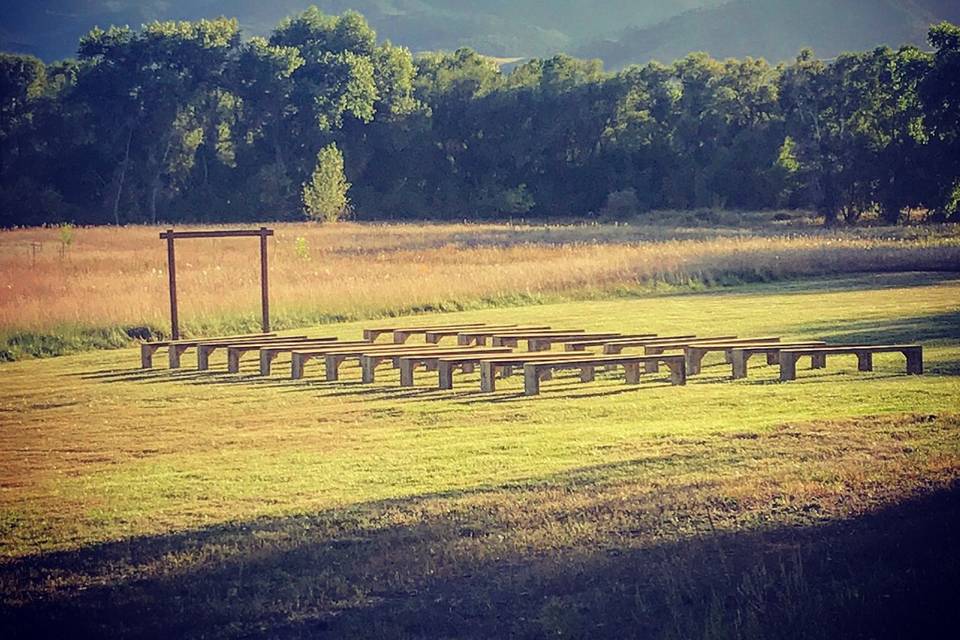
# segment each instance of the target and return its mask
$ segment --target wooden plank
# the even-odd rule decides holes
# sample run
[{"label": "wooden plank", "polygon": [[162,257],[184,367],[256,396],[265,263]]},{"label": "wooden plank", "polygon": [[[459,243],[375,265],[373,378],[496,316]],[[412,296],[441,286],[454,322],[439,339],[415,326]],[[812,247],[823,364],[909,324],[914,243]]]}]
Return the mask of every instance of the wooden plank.
[{"label": "wooden plank", "polygon": [[[442,329],[440,330],[432,330],[428,331],[424,334],[426,343],[439,343],[444,337],[457,337],[464,331],[460,329]],[[495,325],[489,326],[486,328],[493,331],[506,330],[524,330],[549,329],[549,325],[542,325],[524,326],[513,324],[506,324],[502,325]]]},{"label": "wooden plank", "polygon": [[249,230],[251,229],[240,230],[193,231],[175,231],[171,229],[159,234],[160,239],[185,239],[208,238],[243,237],[273,236],[275,231],[268,229]]}]

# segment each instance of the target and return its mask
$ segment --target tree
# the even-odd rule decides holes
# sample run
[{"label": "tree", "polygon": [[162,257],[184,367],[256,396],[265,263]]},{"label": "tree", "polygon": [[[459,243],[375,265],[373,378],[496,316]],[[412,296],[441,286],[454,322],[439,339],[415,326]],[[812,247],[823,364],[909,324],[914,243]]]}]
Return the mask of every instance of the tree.
[{"label": "tree", "polygon": [[929,204],[936,219],[960,218],[960,26],[944,22],[930,28],[929,41],[936,49],[931,69],[920,82],[919,90],[925,116],[925,128],[930,138],[928,174],[933,176],[937,186],[936,191]]},{"label": "tree", "polygon": [[343,155],[335,144],[331,143],[320,150],[316,157],[316,165],[308,181],[303,184],[302,194],[304,211],[308,218],[322,222],[334,222],[342,218],[348,211],[349,203],[347,193],[351,185],[345,180]]},{"label": "tree", "polygon": [[149,221],[156,222],[160,197],[175,194],[186,173],[193,169],[196,151],[206,137],[200,122],[219,127],[223,120],[202,114],[205,105],[220,107],[220,101],[208,101],[209,95],[223,85],[228,66],[240,42],[239,27],[235,19],[221,18],[194,22],[153,22],[137,33],[128,28],[95,29],[81,40],[80,57],[84,64],[75,96],[86,104],[99,139],[110,142],[116,159],[115,190],[112,206],[115,221],[120,222],[119,210],[125,187],[130,177],[136,178],[140,196],[138,205],[147,212]]}]

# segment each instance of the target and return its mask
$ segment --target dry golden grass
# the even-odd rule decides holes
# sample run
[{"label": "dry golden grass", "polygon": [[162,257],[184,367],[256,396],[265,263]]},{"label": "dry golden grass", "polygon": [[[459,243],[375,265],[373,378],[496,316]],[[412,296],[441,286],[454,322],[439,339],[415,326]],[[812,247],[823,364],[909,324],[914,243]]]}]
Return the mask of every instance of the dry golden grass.
[{"label": "dry golden grass", "polygon": [[[794,233],[663,229],[618,225],[535,226],[465,225],[280,224],[270,246],[271,297],[275,326],[292,327],[333,319],[355,319],[427,309],[452,309],[649,288],[665,284],[685,286],[717,282],[751,281],[826,274],[875,271],[954,270],[960,263],[960,234],[952,227]],[[65,328],[88,329],[146,325],[156,330],[166,329],[168,317],[166,255],[156,227],[75,228],[71,245],[62,250],[58,228],[0,231],[0,335],[20,332],[63,333]],[[181,323],[188,333],[252,327],[257,318],[259,277],[256,239],[181,240],[177,246]],[[34,259],[30,244],[43,243]]]},{"label": "dry golden grass", "polygon": [[[272,317],[276,328],[290,328],[334,320],[366,318],[426,310],[449,310],[638,291],[655,288],[765,280],[838,273],[956,269],[960,262],[960,235],[955,227],[800,232],[686,229],[617,225],[524,226],[447,224],[443,225],[280,224],[270,246]],[[127,337],[118,328],[145,326],[158,333],[168,329],[166,252],[157,227],[75,228],[71,245],[63,246],[59,228],[0,231],[0,335],[8,347],[5,357],[59,353],[85,347],[123,344]],[[181,328],[188,335],[253,329],[258,319],[259,279],[256,239],[181,240],[177,246]],[[83,338],[92,331],[106,332],[107,337]],[[69,336],[81,336],[71,345]]]}]

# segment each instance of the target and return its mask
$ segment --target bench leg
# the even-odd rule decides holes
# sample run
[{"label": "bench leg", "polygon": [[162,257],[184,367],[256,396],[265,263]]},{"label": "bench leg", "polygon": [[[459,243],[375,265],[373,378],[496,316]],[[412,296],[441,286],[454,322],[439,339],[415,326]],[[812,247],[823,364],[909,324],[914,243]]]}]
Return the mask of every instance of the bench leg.
[{"label": "bench leg", "polygon": [[343,358],[335,355],[328,355],[324,357],[325,367],[325,380],[330,382],[339,380],[339,365],[343,362]]},{"label": "bench leg", "polygon": [[429,344],[439,344],[443,337],[438,335],[432,335],[430,336],[425,336],[425,342]]},{"label": "bench leg", "polygon": [[685,360],[679,359],[667,361],[666,363],[670,371],[670,376],[671,384],[676,385],[686,385],[687,374]]},{"label": "bench leg", "polygon": [[471,338],[467,336],[461,335],[457,335],[457,344],[460,346],[469,346],[472,342]]},{"label": "bench leg", "polygon": [[168,352],[169,368],[174,369],[180,368],[181,364],[181,356],[185,350],[190,347],[184,346],[171,346]]},{"label": "bench leg", "polygon": [[140,354],[141,356],[141,368],[146,369],[152,368],[152,359],[154,354],[158,347],[146,344],[141,344]]},{"label": "bench leg", "polygon": [[702,361],[706,354],[706,352],[701,349],[693,348],[688,348],[686,356],[686,362],[687,372],[693,375],[701,372]]},{"label": "bench leg", "polygon": [[481,376],[481,392],[487,393],[491,393],[495,391],[495,378],[496,368],[492,362],[480,362]]},{"label": "bench leg", "polygon": [[766,361],[768,365],[777,365],[779,362],[779,353],[776,351],[768,351],[766,354]]},{"label": "bench leg", "polygon": [[906,370],[908,374],[912,374],[919,375],[923,373],[923,367],[922,348],[905,350],[904,354],[906,358]]},{"label": "bench leg", "polygon": [[783,382],[797,379],[796,378],[796,366],[797,356],[790,354],[781,353],[779,358],[780,370],[780,380]]},{"label": "bench leg", "polygon": [[414,386],[414,371],[416,364],[413,360],[402,360],[400,366],[400,385],[404,387],[410,387]]},{"label": "bench leg", "polygon": [[461,368],[462,368],[463,373],[468,374],[474,373],[476,367],[476,363],[463,363]]},{"label": "bench leg", "polygon": [[868,352],[861,352],[856,354],[858,361],[858,370],[865,372],[873,370],[873,354]]},{"label": "bench leg", "polygon": [[585,351],[587,346],[583,345],[571,344],[567,344],[563,346],[565,351]]},{"label": "bench leg", "polygon": [[[645,373],[655,373],[659,372],[659,362],[655,360],[652,360],[645,363]],[[645,354],[650,355],[658,355],[663,353],[663,349],[645,349]]]},{"label": "bench leg", "polygon": [[728,349],[724,350],[724,360],[725,364],[732,364],[732,349]]},{"label": "bench leg", "polygon": [[628,384],[639,384],[641,377],[641,369],[639,363],[627,363],[622,366],[624,366],[626,382]]},{"label": "bench leg", "polygon": [[[750,356],[742,350],[733,350],[731,355],[732,375],[732,379],[743,379],[747,377],[748,373],[748,360]],[[768,363],[769,361],[771,353],[767,353]]]},{"label": "bench leg", "polygon": [[240,357],[241,355],[239,351],[228,349],[228,373],[238,373],[240,368]]},{"label": "bench leg", "polygon": [[197,346],[197,369],[201,371],[205,371],[209,369],[209,363],[210,351],[202,346]]},{"label": "bench leg", "polygon": [[447,362],[440,362],[438,366],[439,385],[439,389],[444,390],[448,390],[453,388],[453,374],[454,364]]},{"label": "bench leg", "polygon": [[380,358],[374,358],[366,356],[361,358],[362,382],[366,384],[375,383],[375,371],[377,366],[380,362]]},{"label": "bench leg", "polygon": [[405,341],[409,338],[409,334],[404,332],[399,332],[395,331],[393,334],[393,342],[397,344],[401,344],[407,342]]},{"label": "bench leg", "polygon": [[812,355],[811,360],[811,369],[821,369],[826,368],[826,364],[827,354],[822,353],[818,354]]},{"label": "bench leg", "polygon": [[581,382],[591,382],[595,380],[595,367],[590,365],[585,365],[581,368],[580,379]]},{"label": "bench leg", "polygon": [[538,395],[540,392],[540,372],[536,366],[524,366],[524,395],[529,396]]},{"label": "bench leg", "polygon": [[269,376],[271,372],[272,364],[276,354],[268,350],[260,350],[260,361],[259,365],[260,375],[265,376]]},{"label": "bench leg", "polygon": [[291,379],[297,380],[303,378],[304,370],[304,364],[305,362],[304,357],[294,353],[291,357]]}]

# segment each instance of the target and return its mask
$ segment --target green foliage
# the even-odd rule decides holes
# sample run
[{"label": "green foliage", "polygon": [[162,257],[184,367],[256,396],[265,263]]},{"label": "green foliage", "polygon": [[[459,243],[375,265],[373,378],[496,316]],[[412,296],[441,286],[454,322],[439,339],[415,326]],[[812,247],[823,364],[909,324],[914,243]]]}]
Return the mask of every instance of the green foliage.
[{"label": "green foliage", "polygon": [[59,239],[61,246],[61,253],[65,253],[73,243],[74,239],[74,229],[72,225],[66,223],[59,225]]},{"label": "green foliage", "polygon": [[304,212],[308,218],[321,222],[335,222],[343,217],[348,211],[349,203],[347,193],[351,185],[345,180],[343,155],[334,143],[321,148],[316,157],[316,165],[308,181],[304,183],[302,193]]},{"label": "green foliage", "polygon": [[581,60],[565,55],[529,60],[508,72],[495,59],[468,48],[412,56],[409,50],[380,40],[361,14],[328,15],[314,6],[281,22],[268,37],[241,41],[238,22],[224,18],[93,30],[80,41],[78,60],[46,66],[28,55],[0,57],[0,179],[0,226],[74,221],[78,223],[298,219],[305,208],[323,220],[340,215],[346,182],[318,164],[315,152],[334,143],[355,186],[350,201],[361,217],[581,216],[602,210],[613,218],[653,209],[813,209],[829,223],[854,222],[869,212],[893,224],[918,209],[939,220],[958,217],[956,194],[960,191],[960,56],[956,26],[944,23],[930,29],[931,54],[910,46],[846,54],[826,63],[804,50],[792,64],[773,67],[762,59],[715,59],[704,53],[692,53],[668,65],[654,62],[607,74],[598,60]]},{"label": "green foliage", "polygon": [[310,261],[310,252],[308,240],[304,237],[300,236],[295,239],[294,246],[294,250],[297,256],[301,260],[306,261]]}]

